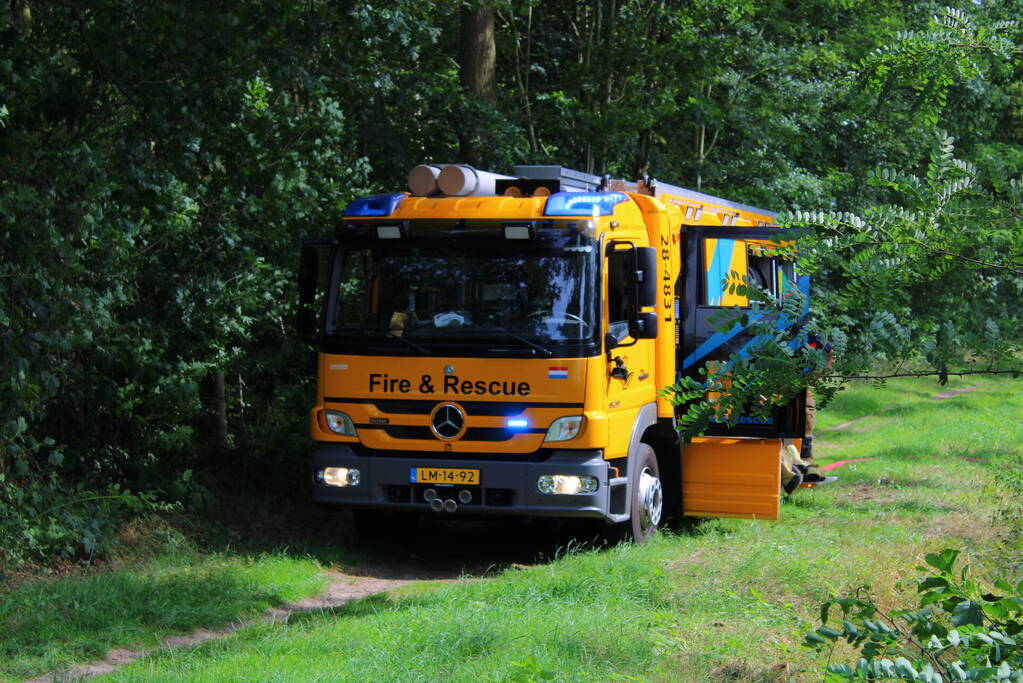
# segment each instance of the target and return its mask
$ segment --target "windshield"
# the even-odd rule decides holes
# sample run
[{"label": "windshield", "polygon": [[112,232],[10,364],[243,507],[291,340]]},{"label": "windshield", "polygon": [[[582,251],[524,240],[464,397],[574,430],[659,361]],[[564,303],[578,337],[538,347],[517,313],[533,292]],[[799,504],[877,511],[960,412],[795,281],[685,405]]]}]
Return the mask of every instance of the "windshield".
[{"label": "windshield", "polygon": [[587,342],[594,340],[597,299],[596,292],[596,244],[576,237],[567,248],[534,240],[465,240],[362,240],[341,245],[337,254],[325,330],[328,337],[401,338],[410,348],[424,348],[435,342],[480,342],[492,345],[497,338],[517,346],[545,350],[550,346]]}]

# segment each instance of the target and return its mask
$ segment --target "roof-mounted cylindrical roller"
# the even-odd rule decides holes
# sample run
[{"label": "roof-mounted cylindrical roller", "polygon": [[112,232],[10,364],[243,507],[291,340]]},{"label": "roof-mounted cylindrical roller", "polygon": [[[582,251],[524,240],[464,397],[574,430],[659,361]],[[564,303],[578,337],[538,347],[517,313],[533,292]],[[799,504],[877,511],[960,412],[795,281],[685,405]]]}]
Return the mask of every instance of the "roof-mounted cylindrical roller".
[{"label": "roof-mounted cylindrical roller", "polygon": [[495,195],[495,181],[501,179],[511,179],[512,177],[479,170],[465,165],[448,165],[441,170],[438,180],[439,187],[442,194],[450,196]]},{"label": "roof-mounted cylindrical roller", "polygon": [[412,168],[409,173],[407,179],[408,186],[413,195],[420,196],[429,196],[439,193],[438,179],[443,168],[450,164],[421,164]]}]

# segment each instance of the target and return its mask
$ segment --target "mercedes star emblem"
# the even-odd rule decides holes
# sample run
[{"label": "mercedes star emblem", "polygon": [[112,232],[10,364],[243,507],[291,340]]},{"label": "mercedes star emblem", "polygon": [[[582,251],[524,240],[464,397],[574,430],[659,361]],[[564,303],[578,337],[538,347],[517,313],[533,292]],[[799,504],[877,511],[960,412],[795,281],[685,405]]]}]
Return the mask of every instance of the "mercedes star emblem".
[{"label": "mercedes star emblem", "polygon": [[466,425],[466,417],[462,409],[453,404],[444,403],[437,406],[432,413],[430,421],[430,429],[437,438],[444,440],[453,440],[459,437],[464,433]]}]

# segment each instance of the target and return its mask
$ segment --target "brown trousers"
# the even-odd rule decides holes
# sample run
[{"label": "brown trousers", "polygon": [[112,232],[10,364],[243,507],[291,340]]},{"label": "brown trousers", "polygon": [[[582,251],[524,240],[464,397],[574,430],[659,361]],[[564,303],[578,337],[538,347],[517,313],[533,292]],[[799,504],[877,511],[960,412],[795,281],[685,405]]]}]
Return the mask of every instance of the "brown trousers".
[{"label": "brown trousers", "polygon": [[806,413],[805,436],[812,437],[814,429],[816,425],[816,415],[817,411],[815,399],[811,391],[807,389],[805,409]]}]

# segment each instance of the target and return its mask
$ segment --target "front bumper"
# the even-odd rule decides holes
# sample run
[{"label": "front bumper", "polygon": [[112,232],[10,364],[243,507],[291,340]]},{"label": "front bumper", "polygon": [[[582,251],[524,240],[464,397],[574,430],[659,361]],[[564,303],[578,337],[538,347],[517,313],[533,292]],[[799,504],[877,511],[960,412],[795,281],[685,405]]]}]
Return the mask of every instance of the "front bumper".
[{"label": "front bumper", "polygon": [[[358,455],[346,444],[321,445],[312,455],[313,501],[326,506],[430,512],[430,505],[423,495],[426,489],[434,489],[441,500],[457,501],[456,515],[538,516],[607,518],[609,502],[609,468],[600,450],[557,450],[542,462],[502,461],[461,458],[440,459],[434,457]],[[410,483],[410,470],[416,467],[467,468],[480,469],[480,484],[476,486],[451,486]],[[585,475],[597,478],[599,488],[591,494],[558,495],[541,493],[537,487],[538,477],[545,475]],[[362,477],[359,485],[348,487],[329,486],[316,481],[316,472],[328,467],[358,468]],[[459,502],[459,492],[468,490],[472,500],[468,503]]]}]

